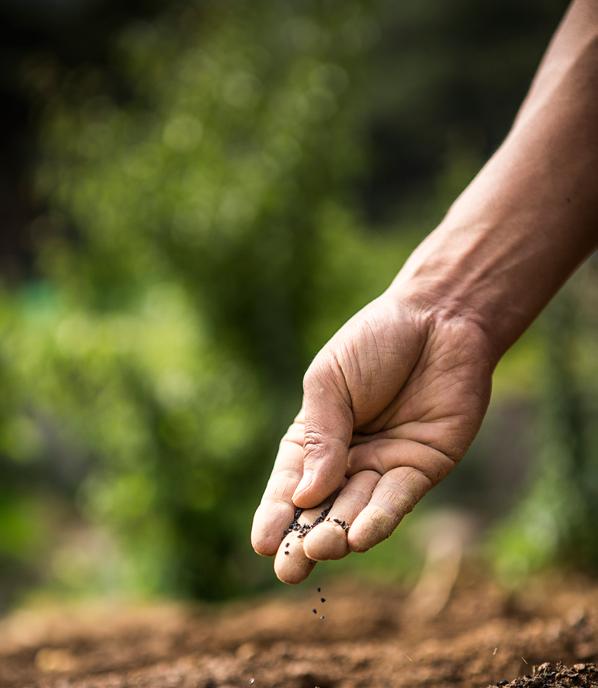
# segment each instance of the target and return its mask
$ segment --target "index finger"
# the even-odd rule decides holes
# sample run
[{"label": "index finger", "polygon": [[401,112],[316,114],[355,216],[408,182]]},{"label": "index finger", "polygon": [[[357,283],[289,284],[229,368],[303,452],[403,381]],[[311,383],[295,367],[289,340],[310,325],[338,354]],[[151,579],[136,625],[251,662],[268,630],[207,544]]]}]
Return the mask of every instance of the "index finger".
[{"label": "index finger", "polygon": [[273,469],[260,504],[256,511],[253,522],[251,537],[252,546],[257,553],[266,556],[274,556],[282,540],[285,528],[292,522],[296,507],[292,501],[292,496],[301,478],[303,469],[303,423],[297,419],[291,426],[281,441]]}]

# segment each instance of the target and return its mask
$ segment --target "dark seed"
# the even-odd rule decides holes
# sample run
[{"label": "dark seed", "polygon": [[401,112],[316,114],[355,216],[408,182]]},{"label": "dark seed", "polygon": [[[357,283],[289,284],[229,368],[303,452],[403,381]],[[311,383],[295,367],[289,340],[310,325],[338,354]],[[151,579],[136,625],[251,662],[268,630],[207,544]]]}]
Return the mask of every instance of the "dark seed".
[{"label": "dark seed", "polygon": [[289,551],[287,550],[285,550],[284,554],[287,555],[289,555]]},{"label": "dark seed", "polygon": [[313,614],[317,614],[317,609],[313,608],[315,609],[312,609]]},{"label": "dark seed", "polygon": [[323,598],[319,598],[321,599],[321,603],[325,603],[326,602],[326,598],[322,597]]},{"label": "dark seed", "polygon": [[320,620],[325,620],[325,616],[323,615],[321,615],[320,618]]},{"label": "dark seed", "polygon": [[317,589],[317,592],[321,592],[321,588],[319,586]]}]

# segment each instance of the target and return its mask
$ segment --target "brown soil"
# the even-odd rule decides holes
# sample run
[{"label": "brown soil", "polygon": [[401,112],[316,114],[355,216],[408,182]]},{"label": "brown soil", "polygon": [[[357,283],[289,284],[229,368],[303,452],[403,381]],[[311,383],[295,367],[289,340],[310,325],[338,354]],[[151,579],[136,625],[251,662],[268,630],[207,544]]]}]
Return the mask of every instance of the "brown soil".
[{"label": "brown soil", "polygon": [[559,663],[555,665],[544,663],[538,667],[534,667],[533,674],[516,679],[512,682],[502,681],[495,685],[507,688],[545,688],[556,687],[560,688],[579,687],[592,687],[598,685],[598,665],[579,663],[569,667]]},{"label": "brown soil", "polygon": [[[400,590],[353,583],[323,588],[322,593],[306,583],[296,597],[278,597],[216,609],[170,605],[135,608],[68,609],[18,612],[0,623],[0,688],[28,687],[35,688],[229,688],[246,686],[291,688],[474,687],[507,685],[513,688],[561,686],[598,686],[598,671],[589,663],[598,661],[598,583],[585,581],[537,582],[515,595],[490,584],[470,581],[459,583],[444,611],[429,621],[417,615],[410,600]],[[529,678],[508,682],[527,673]],[[555,666],[558,660],[570,667]]]}]

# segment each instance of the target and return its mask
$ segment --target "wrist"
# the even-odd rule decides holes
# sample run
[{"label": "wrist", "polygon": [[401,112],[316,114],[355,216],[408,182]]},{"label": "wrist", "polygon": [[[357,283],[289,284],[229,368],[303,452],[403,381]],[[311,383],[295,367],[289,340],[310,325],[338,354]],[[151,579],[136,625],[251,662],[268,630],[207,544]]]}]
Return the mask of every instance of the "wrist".
[{"label": "wrist", "polygon": [[517,299],[515,285],[505,276],[502,264],[512,249],[501,246],[496,225],[489,220],[464,222],[449,214],[436,230],[429,235],[409,258],[388,289],[393,298],[406,302],[433,323],[451,321],[483,338],[492,367],[496,365],[505,352],[527,326],[530,309],[524,299]]}]

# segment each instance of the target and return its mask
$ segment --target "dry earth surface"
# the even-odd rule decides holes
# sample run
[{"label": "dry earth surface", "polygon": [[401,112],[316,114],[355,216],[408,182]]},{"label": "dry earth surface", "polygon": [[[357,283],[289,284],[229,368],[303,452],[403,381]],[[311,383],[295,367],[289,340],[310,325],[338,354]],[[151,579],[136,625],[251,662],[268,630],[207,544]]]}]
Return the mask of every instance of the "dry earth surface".
[{"label": "dry earth surface", "polygon": [[221,607],[167,605],[127,608],[111,606],[20,611],[0,621],[0,688],[207,688],[278,687],[291,688],[464,687],[509,686],[513,688],[540,688],[552,686],[598,686],[598,673],[591,663],[598,661],[598,582],[585,580],[537,581],[514,594],[487,582],[461,579],[444,609],[431,620],[415,613],[411,599],[398,589],[362,583],[331,584],[320,591],[306,583],[296,594]]}]

